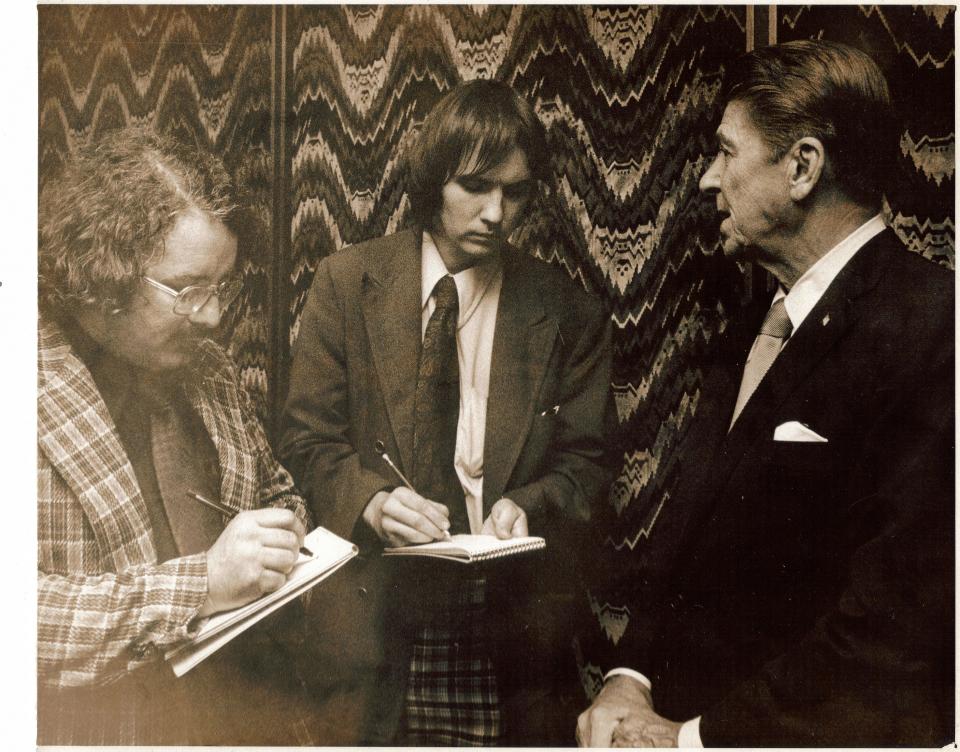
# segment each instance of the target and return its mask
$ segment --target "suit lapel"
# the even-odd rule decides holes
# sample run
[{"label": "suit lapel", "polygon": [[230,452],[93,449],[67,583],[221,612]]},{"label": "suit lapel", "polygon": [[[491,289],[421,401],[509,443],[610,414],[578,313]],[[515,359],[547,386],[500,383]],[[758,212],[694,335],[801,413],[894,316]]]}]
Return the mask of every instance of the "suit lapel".
[{"label": "suit lapel", "polygon": [[541,302],[541,294],[533,276],[524,273],[520,251],[511,247],[505,252],[504,276],[497,313],[490,372],[484,447],[484,515],[502,495],[528,434],[537,404],[537,399],[558,331],[556,323],[545,312]]},{"label": "suit lapel", "polygon": [[722,485],[747,451],[759,440],[766,437],[770,414],[776,411],[829,353],[837,341],[842,338],[859,317],[856,301],[866,292],[876,285],[882,274],[888,257],[879,252],[888,236],[889,229],[860,249],[840,272],[785,346],[747,403],[727,437],[720,465],[715,475],[715,482]]},{"label": "suit lapel", "polygon": [[156,559],[147,509],[131,464],[121,445],[113,420],[88,370],[73,352],[59,330],[41,320],[39,356],[38,423],[38,444],[55,470],[63,479],[82,507],[100,548],[112,560],[115,571]]},{"label": "suit lapel", "polygon": [[413,467],[413,422],[418,360],[421,346],[421,271],[420,250],[421,236],[414,230],[395,235],[396,251],[387,257],[382,267],[365,271],[361,291],[361,308],[375,366],[400,458],[400,466],[408,473]]},{"label": "suit lapel", "polygon": [[675,490],[674,513],[681,519],[696,519],[706,500],[711,499],[715,491],[715,468],[725,449],[729,424],[746,356],[764,314],[758,305],[742,311],[721,336],[717,352],[706,360],[704,376],[694,415],[681,442],[675,450],[679,456],[679,472],[678,485]]}]

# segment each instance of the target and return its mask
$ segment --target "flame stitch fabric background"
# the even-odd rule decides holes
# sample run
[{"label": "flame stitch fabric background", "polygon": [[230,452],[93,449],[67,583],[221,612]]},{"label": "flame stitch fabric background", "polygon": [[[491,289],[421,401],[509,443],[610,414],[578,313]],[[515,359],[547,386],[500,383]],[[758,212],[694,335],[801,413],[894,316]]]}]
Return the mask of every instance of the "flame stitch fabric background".
[{"label": "flame stitch fabric background", "polygon": [[[954,267],[954,8],[933,6],[615,6],[445,6],[223,6],[39,6],[39,161],[41,185],[80,143],[126,122],[142,122],[213,147],[239,179],[259,221],[259,230],[244,253],[244,291],[224,335],[268,426],[273,426],[285,393],[289,359],[304,299],[319,259],[350,244],[393,231],[405,224],[409,209],[398,159],[435,101],[458,82],[483,76],[506,80],[531,101],[547,127],[559,191],[534,207],[517,240],[603,298],[614,324],[614,390],[618,416],[619,473],[595,527],[599,573],[625,573],[639,565],[675,481],[674,448],[698,403],[703,353],[735,307],[769,286],[765,277],[723,263],[713,205],[698,195],[697,182],[712,155],[712,134],[720,118],[719,81],[726,64],[753,44],[816,36],[850,42],[872,53],[884,69],[907,120],[901,142],[903,177],[888,209],[893,225],[910,250]],[[626,627],[632,606],[614,592],[596,588],[583,595],[589,625],[583,640],[570,646],[588,694],[601,680],[590,660],[590,641],[616,643]]]}]

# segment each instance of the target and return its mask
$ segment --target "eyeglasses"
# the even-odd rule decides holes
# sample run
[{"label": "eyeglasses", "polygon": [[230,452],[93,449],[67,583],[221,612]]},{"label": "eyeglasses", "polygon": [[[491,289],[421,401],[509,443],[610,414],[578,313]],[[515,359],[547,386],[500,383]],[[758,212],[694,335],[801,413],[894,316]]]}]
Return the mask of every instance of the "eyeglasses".
[{"label": "eyeglasses", "polygon": [[235,300],[242,287],[242,281],[237,277],[228,278],[217,285],[190,285],[179,291],[173,289],[147,276],[141,278],[155,288],[175,298],[173,312],[178,315],[189,316],[193,315],[200,311],[215,294],[221,308],[225,308]]}]

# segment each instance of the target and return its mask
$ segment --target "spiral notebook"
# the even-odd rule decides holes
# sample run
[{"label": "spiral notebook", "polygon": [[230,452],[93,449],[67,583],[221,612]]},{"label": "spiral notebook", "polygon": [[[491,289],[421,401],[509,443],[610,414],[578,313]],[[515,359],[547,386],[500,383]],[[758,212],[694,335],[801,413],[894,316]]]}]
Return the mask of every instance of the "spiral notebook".
[{"label": "spiral notebook", "polygon": [[286,583],[277,590],[245,605],[232,610],[218,613],[206,619],[193,640],[167,652],[165,657],[178,677],[187,672],[254,624],[290,601],[298,597],[332,574],[358,554],[358,549],[354,544],[321,527],[317,527],[305,537],[304,544],[313,554],[312,558],[302,555],[288,576]]},{"label": "spiral notebook", "polygon": [[506,539],[499,539],[491,535],[456,534],[448,540],[384,549],[384,556],[424,556],[438,558],[465,563],[495,559],[507,556],[539,550],[545,548],[547,542],[541,537],[531,536]]}]

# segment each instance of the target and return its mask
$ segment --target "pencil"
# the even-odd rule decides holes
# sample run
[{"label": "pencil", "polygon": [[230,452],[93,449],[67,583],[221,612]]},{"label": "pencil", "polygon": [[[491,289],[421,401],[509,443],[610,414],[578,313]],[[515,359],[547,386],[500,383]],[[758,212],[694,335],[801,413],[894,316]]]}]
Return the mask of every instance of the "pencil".
[{"label": "pencil", "polygon": [[[388,466],[405,486],[419,495],[413,485],[403,474],[393,462],[386,451],[383,448],[382,442],[377,441],[375,448]],[[449,530],[443,530],[444,540],[451,540],[451,535]]]},{"label": "pencil", "polygon": [[232,509],[220,503],[207,498],[192,490],[188,490],[187,495],[202,504],[220,513],[229,519],[235,518],[237,510]]},{"label": "pencil", "polygon": [[[238,514],[237,510],[232,509],[220,503],[207,498],[192,490],[187,490],[188,497],[192,498],[198,502],[220,513],[229,519],[233,518]],[[314,554],[305,546],[301,546],[299,550],[301,554],[313,558]]]}]

